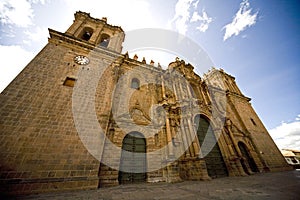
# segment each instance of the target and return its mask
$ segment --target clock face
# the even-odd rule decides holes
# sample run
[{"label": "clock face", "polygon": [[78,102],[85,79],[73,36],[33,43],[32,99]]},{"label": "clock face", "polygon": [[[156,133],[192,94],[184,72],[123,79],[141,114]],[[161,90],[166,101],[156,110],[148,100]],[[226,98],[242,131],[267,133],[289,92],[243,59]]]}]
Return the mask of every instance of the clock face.
[{"label": "clock face", "polygon": [[85,56],[81,55],[79,55],[75,57],[74,60],[77,64],[83,65],[87,65],[89,63],[89,59]]}]

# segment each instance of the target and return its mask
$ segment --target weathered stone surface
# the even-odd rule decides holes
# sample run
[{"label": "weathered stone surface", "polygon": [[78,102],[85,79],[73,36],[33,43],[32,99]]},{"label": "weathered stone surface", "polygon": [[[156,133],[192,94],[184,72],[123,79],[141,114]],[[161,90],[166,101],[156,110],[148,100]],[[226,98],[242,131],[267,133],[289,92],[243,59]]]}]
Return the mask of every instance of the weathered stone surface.
[{"label": "weathered stone surface", "polygon": [[[162,69],[130,58],[126,55],[121,54],[122,44],[125,34],[121,28],[107,24],[105,20],[94,19],[85,13],[76,12],[75,21],[64,34],[50,29],[50,41],[0,95],[0,161],[0,176],[1,192],[20,194],[67,190],[89,189],[117,185],[123,181],[118,169],[128,157],[124,157],[121,150],[125,148],[124,137],[130,133],[138,133],[144,136],[145,145],[143,161],[134,159],[134,162],[144,162],[145,177],[142,182],[176,182],[184,180],[204,180],[221,176],[244,176],[253,172],[280,171],[289,169],[288,165],[250,104],[250,100],[241,93],[232,77],[221,70],[213,69],[202,79],[194,72],[192,66],[178,59],[170,64],[168,69]],[[210,154],[203,142],[206,132],[210,134],[208,138],[208,144],[217,144]],[[135,152],[137,147],[133,138],[132,146],[126,147]],[[210,128],[205,128],[205,123],[210,124]],[[129,177],[135,177],[134,172]],[[74,60],[78,55],[82,57]],[[223,166],[223,170],[217,167]]]}]

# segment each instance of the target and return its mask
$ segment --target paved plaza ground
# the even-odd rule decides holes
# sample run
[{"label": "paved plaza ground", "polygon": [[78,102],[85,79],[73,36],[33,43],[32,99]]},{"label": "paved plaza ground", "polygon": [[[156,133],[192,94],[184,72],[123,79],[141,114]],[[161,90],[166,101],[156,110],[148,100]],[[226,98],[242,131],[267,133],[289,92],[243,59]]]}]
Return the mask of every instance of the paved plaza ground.
[{"label": "paved plaza ground", "polygon": [[102,188],[95,190],[91,190],[67,192],[62,192],[42,194],[22,196],[15,197],[11,199],[37,199],[46,200],[44,199],[59,200],[71,199],[78,200],[94,199],[101,200],[168,200],[197,200],[227,199],[246,200],[252,199],[259,200],[261,199],[300,200],[300,170],[295,170],[291,171],[257,174],[246,177],[228,177],[216,179],[209,181],[186,181],[178,183],[169,184],[165,183],[153,183],[135,184],[123,185],[107,188]]}]

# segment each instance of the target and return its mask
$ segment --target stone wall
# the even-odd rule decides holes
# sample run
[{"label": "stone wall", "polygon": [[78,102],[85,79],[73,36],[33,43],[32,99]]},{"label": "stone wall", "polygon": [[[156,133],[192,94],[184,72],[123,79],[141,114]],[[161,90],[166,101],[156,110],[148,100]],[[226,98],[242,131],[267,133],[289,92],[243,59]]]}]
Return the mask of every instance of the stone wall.
[{"label": "stone wall", "polygon": [[21,193],[32,193],[44,191],[52,191],[68,189],[79,189],[96,188],[98,183],[98,176],[99,162],[89,154],[87,150],[83,145],[78,135],[74,124],[72,112],[72,87],[64,86],[63,83],[66,77],[72,74],[68,72],[78,67],[68,58],[76,54],[68,48],[50,42],[35,58],[13,81],[1,94],[0,102],[0,117],[1,142],[0,146],[1,168],[0,176],[1,178],[1,190],[6,192]]}]

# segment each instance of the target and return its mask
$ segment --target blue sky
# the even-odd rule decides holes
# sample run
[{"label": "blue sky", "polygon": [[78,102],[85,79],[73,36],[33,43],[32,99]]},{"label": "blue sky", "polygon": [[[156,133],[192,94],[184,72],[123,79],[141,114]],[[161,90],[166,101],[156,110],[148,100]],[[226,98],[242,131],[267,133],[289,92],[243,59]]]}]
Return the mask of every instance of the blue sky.
[{"label": "blue sky", "polygon": [[[299,12],[300,2],[296,0],[252,0],[156,0],[87,0],[83,1],[71,0],[0,0],[0,50],[2,63],[0,69],[0,92],[4,89],[9,83],[43,47],[47,43],[48,33],[47,27],[63,32],[70,26],[73,20],[74,13],[79,10],[90,13],[94,17],[98,18],[107,17],[110,24],[121,26],[127,32],[137,29],[148,28],[161,28],[176,31],[192,39],[204,49],[213,61],[216,68],[222,68],[228,73],[235,77],[238,85],[243,93],[252,99],[252,105],[280,148],[289,148],[300,149],[300,61],[299,51],[300,47],[300,16]],[[151,59],[165,61],[162,57],[145,54],[147,61]]]}]

